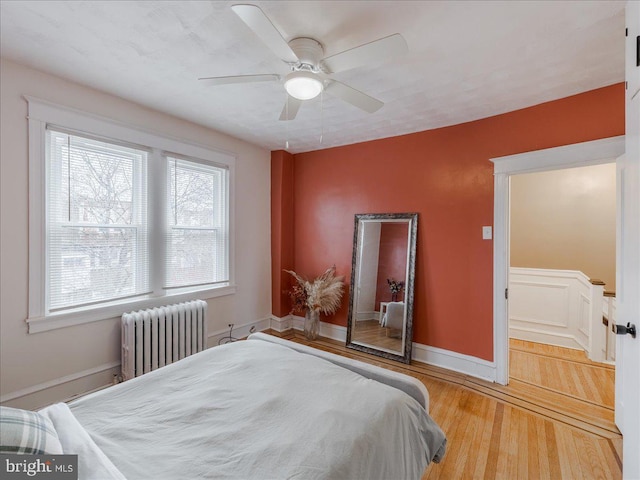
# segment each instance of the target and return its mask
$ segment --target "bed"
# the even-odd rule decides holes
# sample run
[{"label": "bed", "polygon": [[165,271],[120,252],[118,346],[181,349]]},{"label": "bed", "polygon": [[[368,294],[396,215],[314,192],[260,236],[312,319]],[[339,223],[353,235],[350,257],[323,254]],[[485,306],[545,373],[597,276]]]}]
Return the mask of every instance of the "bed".
[{"label": "bed", "polygon": [[139,377],[70,402],[52,405],[38,412],[53,424],[64,453],[78,454],[80,479],[276,479],[419,479],[430,461],[438,462],[445,453],[446,436],[428,414],[428,391],[417,379],[264,334],[252,334],[249,339],[209,349]]}]

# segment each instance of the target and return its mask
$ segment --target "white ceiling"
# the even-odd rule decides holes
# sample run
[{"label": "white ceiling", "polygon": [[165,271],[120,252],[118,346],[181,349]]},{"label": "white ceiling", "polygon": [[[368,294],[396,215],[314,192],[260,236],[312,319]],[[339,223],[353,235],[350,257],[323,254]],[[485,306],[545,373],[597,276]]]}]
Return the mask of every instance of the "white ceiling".
[{"label": "white ceiling", "polygon": [[212,128],[272,150],[283,149],[287,139],[292,153],[296,153],[432,129],[494,115],[624,81],[624,1],[244,1],[260,6],[286,40],[305,35],[321,41],[327,56],[397,32],[406,39],[410,52],[392,61],[342,72],[332,77],[385,102],[384,108],[371,115],[326,94],[321,108],[320,97],[305,103],[294,121],[278,121],[286,96],[282,83],[266,83],[208,86],[197,77],[267,73],[287,74],[287,68],[230,9],[237,1],[0,1],[1,56]]}]

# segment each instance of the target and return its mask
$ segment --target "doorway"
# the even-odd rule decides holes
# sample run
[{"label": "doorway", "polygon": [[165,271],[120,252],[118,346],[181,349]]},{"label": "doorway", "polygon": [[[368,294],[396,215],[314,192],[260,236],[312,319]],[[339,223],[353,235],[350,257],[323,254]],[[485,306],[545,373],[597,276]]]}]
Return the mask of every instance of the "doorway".
[{"label": "doorway", "polygon": [[[604,164],[510,175],[509,260],[509,385],[534,390],[541,397],[557,398],[570,397],[574,404],[573,408],[595,422],[602,420],[613,422],[614,398],[614,364],[605,362],[609,346],[606,339],[614,336],[602,322],[604,306],[604,290],[615,292],[616,234],[616,163]],[[600,336],[599,342],[591,341],[589,336]],[[589,321],[592,314],[597,322],[595,326]]]},{"label": "doorway", "polygon": [[496,382],[506,386],[509,382],[509,348],[508,297],[509,262],[510,255],[509,244],[509,188],[512,175],[610,163],[624,153],[625,145],[624,135],[605,139],[497,158],[491,160],[494,164],[494,302],[494,354]]},{"label": "doorway", "polygon": [[[494,344],[494,353],[496,384],[509,385],[510,360],[509,337],[509,287],[510,247],[509,241],[510,221],[510,184],[513,176],[522,174],[604,164],[614,162],[625,151],[625,136],[610,138],[493,159],[494,167]],[[621,449],[622,441],[614,417],[620,408],[616,405],[614,410],[577,398],[548,389],[533,388],[527,389],[529,385],[513,381],[509,388],[518,390],[520,394],[526,395],[536,404],[550,406],[553,411],[569,422],[578,421],[583,429],[607,438],[618,436],[617,444]],[[547,375],[549,377],[559,376],[561,380],[566,372]],[[579,411],[579,418],[573,414]]]}]

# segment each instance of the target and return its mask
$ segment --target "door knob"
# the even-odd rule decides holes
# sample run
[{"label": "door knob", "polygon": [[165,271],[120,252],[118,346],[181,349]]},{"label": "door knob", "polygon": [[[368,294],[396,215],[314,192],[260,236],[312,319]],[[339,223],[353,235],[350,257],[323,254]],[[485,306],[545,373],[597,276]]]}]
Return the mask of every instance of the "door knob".
[{"label": "door knob", "polygon": [[613,330],[616,334],[621,335],[630,334],[634,339],[636,336],[636,328],[635,324],[627,323],[627,325],[626,326],[620,325],[613,325]]}]

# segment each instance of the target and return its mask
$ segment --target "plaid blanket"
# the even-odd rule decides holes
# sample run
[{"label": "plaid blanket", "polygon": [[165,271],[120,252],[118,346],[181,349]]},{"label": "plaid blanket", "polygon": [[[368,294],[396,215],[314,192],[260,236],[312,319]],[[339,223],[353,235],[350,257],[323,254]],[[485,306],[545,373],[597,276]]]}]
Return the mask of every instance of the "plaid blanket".
[{"label": "plaid blanket", "polygon": [[0,407],[0,453],[9,454],[62,454],[63,451],[56,432],[50,420],[39,413],[7,407]]}]

